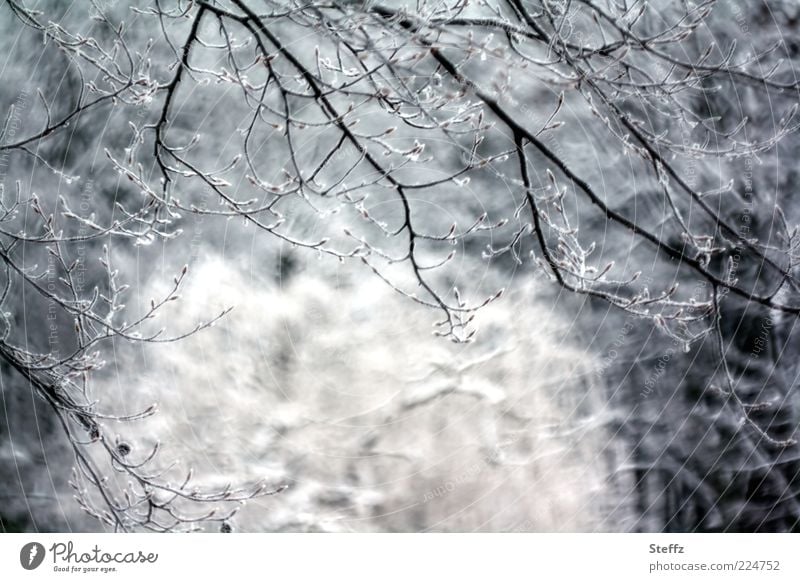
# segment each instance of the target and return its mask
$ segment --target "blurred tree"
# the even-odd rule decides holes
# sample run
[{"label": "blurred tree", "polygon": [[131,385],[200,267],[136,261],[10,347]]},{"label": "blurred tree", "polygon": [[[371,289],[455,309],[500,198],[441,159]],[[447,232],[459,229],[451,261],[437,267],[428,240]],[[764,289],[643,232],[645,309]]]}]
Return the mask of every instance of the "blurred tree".
[{"label": "blurred tree", "polygon": [[[103,347],[116,339],[150,343],[175,341],[215,323],[224,312],[170,337],[151,322],[177,295],[188,269],[179,270],[171,289],[140,312],[124,306],[127,289],[108,249],[176,239],[188,215],[234,219],[297,247],[363,264],[400,294],[439,313],[436,333],[454,342],[473,342],[475,314],[504,293],[459,279],[458,251],[545,275],[565,291],[594,298],[656,329],[675,345],[671,352],[712,354],[699,390],[703,398],[718,398],[731,429],[781,453],[795,444],[795,423],[776,425],[764,413],[790,396],[794,381],[767,396],[751,374],[774,374],[782,352],[778,339],[768,341],[771,358],[742,358],[758,339],[741,331],[768,317],[770,335],[791,328],[799,312],[797,211],[785,207],[783,193],[756,192],[751,167],[774,155],[797,129],[797,83],[784,39],[756,47],[742,26],[720,43],[713,13],[732,9],[716,0],[663,2],[575,0],[415,2],[141,1],[128,10],[99,1],[78,8],[91,18],[78,20],[57,4],[41,6],[6,0],[6,16],[45,43],[47,58],[65,60],[67,85],[37,87],[28,107],[40,126],[23,132],[14,127],[19,105],[7,105],[0,152],[59,180],[37,196],[20,182],[3,188],[0,253],[4,285],[0,358],[52,407],[69,438],[78,464],[73,482],[79,501],[89,513],[118,529],[170,530],[209,519],[228,524],[229,514],[179,514],[176,501],[216,504],[269,493],[265,485],[203,493],[188,483],[169,484],[147,470],[157,451],[141,456],[100,422],[104,419],[133,420],[156,410],[121,416],[102,411],[103,396],[91,394],[91,375],[103,364]],[[94,173],[121,176],[131,190],[112,201],[92,192],[89,213],[77,207],[79,196],[57,194],[78,179],[66,169],[82,127],[114,116],[119,109],[130,133],[122,144],[119,131],[91,138],[107,159],[91,163]],[[788,527],[798,522],[796,478],[783,478],[778,500],[791,493]],[[106,463],[132,484],[108,482],[90,447],[103,449]],[[39,295],[38,318],[13,302],[21,288]],[[225,135],[197,133],[203,119],[224,113]],[[99,272],[84,254],[103,243]],[[57,349],[46,340],[51,330],[60,337]]]}]

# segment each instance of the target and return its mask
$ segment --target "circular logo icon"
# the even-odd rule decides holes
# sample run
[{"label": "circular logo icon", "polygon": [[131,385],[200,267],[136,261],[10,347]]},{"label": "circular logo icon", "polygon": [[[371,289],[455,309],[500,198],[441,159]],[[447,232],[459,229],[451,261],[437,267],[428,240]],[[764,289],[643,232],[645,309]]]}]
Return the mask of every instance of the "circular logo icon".
[{"label": "circular logo icon", "polygon": [[23,568],[27,570],[33,570],[40,566],[45,557],[45,549],[43,545],[37,542],[30,542],[23,546],[20,552],[20,562]]}]

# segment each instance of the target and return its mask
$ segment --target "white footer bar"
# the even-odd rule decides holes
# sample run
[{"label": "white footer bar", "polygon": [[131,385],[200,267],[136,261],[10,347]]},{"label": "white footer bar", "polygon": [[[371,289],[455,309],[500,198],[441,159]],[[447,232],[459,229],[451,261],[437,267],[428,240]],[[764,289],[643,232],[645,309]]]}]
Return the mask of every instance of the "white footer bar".
[{"label": "white footer bar", "polygon": [[667,581],[672,580],[742,580],[765,581],[800,580],[800,536],[782,534],[399,534],[227,534],[162,535],[154,534],[116,535],[108,534],[8,534],[0,536],[0,580],[104,580],[144,582],[196,576],[203,581],[275,580],[280,582],[322,580],[399,582],[437,580],[467,582],[557,580]]}]

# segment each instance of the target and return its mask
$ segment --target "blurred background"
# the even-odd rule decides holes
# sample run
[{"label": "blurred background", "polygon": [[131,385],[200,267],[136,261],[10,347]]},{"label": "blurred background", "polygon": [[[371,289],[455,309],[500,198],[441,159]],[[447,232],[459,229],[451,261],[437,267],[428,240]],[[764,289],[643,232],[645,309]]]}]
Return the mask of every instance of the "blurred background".
[{"label": "blurred background", "polygon": [[[171,218],[174,238],[83,237],[88,228],[57,211],[60,196],[83,220],[104,225],[120,217],[121,208],[142,206],[142,187],[113,164],[131,152],[133,127],[156,122],[163,113],[161,92],[134,102],[114,101],[80,112],[56,133],[20,148],[0,150],[0,177],[4,198],[35,193],[63,231],[77,236],[67,245],[84,295],[109,285],[97,262],[107,249],[122,282],[130,286],[124,298],[131,321],[147,311],[151,298],[169,294],[175,274],[189,266],[178,300],[168,302],[152,324],[178,335],[232,307],[216,324],[176,342],[159,344],[112,337],[98,347],[105,365],[91,374],[91,400],[123,417],[157,402],[157,414],[134,422],[101,421],[137,454],[157,444],[169,480],[190,467],[204,488],[264,480],[271,487],[289,486],[277,495],[250,499],[226,525],[236,531],[796,531],[800,522],[800,457],[797,446],[775,444],[796,435],[799,417],[794,319],[731,297],[726,303],[727,359],[745,401],[762,403],[748,412],[765,433],[754,430],[720,390],[720,348],[709,335],[685,347],[648,320],[637,318],[597,298],[565,292],[530,255],[535,243],[516,238],[528,219],[517,211],[524,201],[514,159],[496,158],[485,171],[408,195],[420,229],[443,234],[452,222],[467,227],[486,212],[486,223],[505,223],[457,241],[455,259],[429,276],[436,289],[459,289],[474,303],[505,291],[476,314],[474,342],[455,343],[432,333],[441,314],[408,296],[422,292],[404,264],[384,263],[379,275],[359,257],[340,258],[284,240],[240,217],[213,214],[225,209],[214,190],[195,178],[176,183],[171,195],[200,213],[178,212]],[[0,531],[95,531],[109,528],[82,511],[69,484],[75,455],[58,417],[19,371],[0,359]],[[0,6],[0,110],[7,122],[2,144],[24,139],[73,111],[87,85],[104,75],[24,23],[8,3]],[[243,151],[251,110],[236,84],[218,80],[235,70],[216,46],[228,34],[237,54],[254,54],[246,30],[222,30],[209,21],[192,61],[197,70],[218,71],[180,84],[170,111],[171,141],[184,144],[199,136],[191,158],[204,166],[222,168]],[[542,138],[575,173],[593,182],[607,202],[658,228],[670,213],[646,164],[632,162],[580,96],[568,93],[558,118],[565,125]],[[778,203],[792,225],[800,219],[795,193],[799,140],[794,132],[756,156],[677,159],[674,164],[694,187],[712,190],[733,179],[754,201],[712,199],[721,214],[735,222],[745,210],[754,236],[774,237]],[[132,55],[147,55],[148,77],[166,84],[192,23],[187,15],[158,23],[150,2],[27,1],[48,22],[125,54],[114,39],[118,33]],[[744,55],[781,41],[780,58],[792,65],[798,56],[800,11],[792,2],[714,2],[710,16],[689,43],[700,53],[709,38]],[[340,205],[329,198],[288,200],[281,211],[292,238],[346,242],[370,234],[394,257],[405,244],[382,235],[371,221],[398,225],[404,210],[398,200],[376,186],[365,203]],[[706,299],[710,290],[669,261],[655,258],[627,233],[612,232],[602,212],[570,200],[566,204],[587,240],[596,241],[599,262],[613,260],[628,275],[641,270],[637,285],[657,291],[677,281],[688,298]],[[3,341],[37,353],[70,353],[72,323],[29,285],[14,285],[4,303],[10,327]],[[486,83],[508,76],[501,100],[516,118],[537,125],[548,118],[559,87],[489,51],[463,67]],[[280,184],[292,162],[313,167],[336,141],[310,114],[290,149],[280,127],[262,131],[248,145],[271,184]],[[704,91],[695,108],[718,116],[747,117],[752,142],[773,134],[782,104],[766,107],[758,88],[733,81],[726,91]],[[431,143],[397,172],[404,179],[434,180],[458,171],[461,157],[445,143]],[[276,17],[282,40],[310,62],[318,55],[334,58],[331,36]],[[20,264],[56,280],[46,245],[29,241],[13,249]],[[360,131],[386,130],[386,112],[377,106],[362,111]],[[512,136],[499,129],[486,133],[484,146],[497,153],[514,147]],[[330,181],[360,153],[344,149],[318,178]],[[653,27],[686,7],[677,0],[647,10]],[[137,155],[158,185],[149,141]],[[443,258],[441,250],[424,241],[421,252],[427,265]],[[125,26],[121,34],[89,16],[100,12]],[[27,212],[9,222],[9,229],[34,229]],[[414,144],[414,130],[400,128],[396,148]],[[547,182],[543,162],[534,158],[537,184]],[[235,192],[247,192],[244,172],[236,173]],[[760,271],[758,264],[743,264],[739,277]],[[355,183],[369,174],[362,168],[347,178]],[[469,111],[469,97],[453,101]],[[492,253],[507,245],[515,252]]]}]

